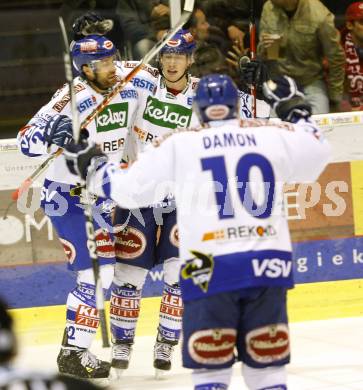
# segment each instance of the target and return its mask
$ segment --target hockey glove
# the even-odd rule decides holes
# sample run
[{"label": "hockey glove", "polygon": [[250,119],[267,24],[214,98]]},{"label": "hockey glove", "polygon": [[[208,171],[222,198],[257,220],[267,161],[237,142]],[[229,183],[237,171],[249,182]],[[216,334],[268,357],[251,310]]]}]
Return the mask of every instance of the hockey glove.
[{"label": "hockey glove", "polygon": [[95,170],[101,164],[107,161],[107,157],[101,150],[99,146],[95,144],[91,144],[86,141],[81,141],[79,144],[71,143],[67,145],[65,149],[64,154],[66,161],[67,166],[70,172],[75,175],[79,176],[86,181],[87,174],[90,166]]},{"label": "hockey glove", "polygon": [[299,90],[294,80],[287,76],[282,76],[273,80],[269,80],[263,84],[263,93],[266,100],[275,111],[279,118],[283,120],[295,123],[300,119],[310,117],[312,112],[312,107],[305,99],[303,92]]},{"label": "hockey glove", "polygon": [[268,71],[266,65],[260,60],[251,60],[246,56],[241,56],[238,63],[239,64],[240,80],[244,83],[249,87],[254,84],[257,88],[257,89],[262,90],[263,83],[269,79]]},{"label": "hockey glove", "polygon": [[44,130],[44,140],[47,142],[48,146],[54,144],[60,147],[63,147],[71,141],[73,137],[72,126],[72,120],[68,117],[64,115],[54,115],[48,122]]},{"label": "hockey glove", "polygon": [[77,40],[82,38],[85,36],[93,34],[104,35],[108,32],[113,28],[113,21],[110,19],[105,19],[96,13],[90,11],[79,17],[73,22],[72,28],[74,35],[74,39]]}]

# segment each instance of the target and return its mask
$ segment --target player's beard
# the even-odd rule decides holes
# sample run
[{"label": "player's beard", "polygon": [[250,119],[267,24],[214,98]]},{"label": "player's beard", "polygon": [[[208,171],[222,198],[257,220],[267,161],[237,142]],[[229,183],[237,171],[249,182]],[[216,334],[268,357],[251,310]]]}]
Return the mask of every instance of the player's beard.
[{"label": "player's beard", "polygon": [[105,81],[100,81],[99,77],[98,76],[96,72],[95,78],[93,80],[89,80],[90,84],[95,87],[98,90],[101,92],[105,92],[112,88],[117,82],[117,80],[116,75],[111,76],[107,77]]}]

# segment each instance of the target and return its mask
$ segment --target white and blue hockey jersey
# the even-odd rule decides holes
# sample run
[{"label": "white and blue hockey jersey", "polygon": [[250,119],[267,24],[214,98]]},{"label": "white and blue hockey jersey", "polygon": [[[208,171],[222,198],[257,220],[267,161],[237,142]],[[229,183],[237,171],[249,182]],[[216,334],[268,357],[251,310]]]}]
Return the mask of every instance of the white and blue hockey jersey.
[{"label": "white and blue hockey jersey", "polygon": [[283,183],[315,181],[327,164],[330,157],[330,147],[314,124],[303,120],[295,125],[287,123],[261,125],[261,121],[246,120],[242,121],[229,120],[220,122],[211,122],[209,128],[178,132],[157,142],[157,147],[147,148],[127,171],[123,171],[113,164],[107,164],[98,171],[92,179],[91,191],[109,197],[125,208],[144,207],[161,199],[171,190],[175,195],[180,244],[180,257],[184,263],[180,280],[185,300],[195,299],[220,292],[259,286],[293,286],[291,240],[283,206]]},{"label": "white and blue hockey jersey", "polygon": [[[105,154],[107,154],[110,160],[116,163],[120,162],[123,155],[125,140],[129,129],[134,120],[138,105],[138,89],[133,87],[132,83],[128,83],[125,87],[97,116],[87,127],[89,139],[100,145]],[[43,106],[19,133],[18,140],[19,147],[22,153],[31,157],[52,154],[59,148],[53,144],[48,151],[48,146],[44,139],[44,128],[52,116],[60,114],[72,117],[68,84],[66,84],[55,93],[50,102]],[[75,93],[80,123],[102,102],[105,96],[97,92],[81,76],[74,79]],[[64,158],[62,154],[53,161],[46,173],[46,179],[55,182],[73,184],[77,184],[78,178],[71,174],[66,167]],[[117,69],[117,75],[120,80],[126,76],[130,70],[124,67],[124,63],[119,63]],[[142,70],[140,74],[148,72]]]},{"label": "white and blue hockey jersey", "polygon": [[[195,127],[199,125],[199,121],[196,115],[192,110],[193,99],[199,80],[198,78],[189,76],[186,84],[183,90],[176,94],[169,92],[164,79],[157,69],[149,66],[145,66],[145,71],[136,75],[132,81],[134,87],[138,89],[139,95],[139,109],[132,128],[137,146],[137,152],[142,152],[146,145],[174,129],[179,128]],[[251,118],[252,96],[239,90],[240,104],[240,119]],[[269,105],[263,101],[257,99],[257,117],[262,118],[269,117],[270,111]],[[139,63],[133,61],[124,63],[125,68],[132,69]]]}]

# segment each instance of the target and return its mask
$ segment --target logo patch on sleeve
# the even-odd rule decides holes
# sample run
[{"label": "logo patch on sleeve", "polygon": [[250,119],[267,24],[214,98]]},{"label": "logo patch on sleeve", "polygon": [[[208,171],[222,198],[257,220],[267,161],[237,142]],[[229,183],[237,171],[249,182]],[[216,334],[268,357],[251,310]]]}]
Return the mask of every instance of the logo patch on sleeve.
[{"label": "logo patch on sleeve", "polygon": [[237,334],[237,330],[230,328],[222,328],[220,329],[212,329],[197,331],[191,336],[188,342],[188,351],[193,360],[200,364],[217,365],[224,364],[234,359],[234,350]]},{"label": "logo patch on sleeve", "polygon": [[246,342],[247,352],[254,361],[261,363],[272,363],[286,358],[290,353],[288,325],[282,323],[270,325],[253,330],[247,333],[246,338]]}]

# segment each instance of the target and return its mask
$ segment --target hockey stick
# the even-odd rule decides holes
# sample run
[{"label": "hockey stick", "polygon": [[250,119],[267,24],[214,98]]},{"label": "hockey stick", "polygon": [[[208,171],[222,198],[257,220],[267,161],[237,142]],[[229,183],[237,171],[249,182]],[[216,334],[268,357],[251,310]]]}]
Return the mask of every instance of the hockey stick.
[{"label": "hockey stick", "polygon": [[[101,103],[84,119],[79,128],[85,128],[107,105],[126,85],[143,67],[146,64],[152,60],[176,32],[185,24],[192,14],[195,0],[185,0],[184,9],[179,21],[167,34],[163,39],[156,43],[156,45],[150,50],[136,67],[119,83],[115,87],[111,93],[107,95]],[[11,198],[15,201],[26,191],[43,172],[47,169],[54,159],[63,153],[63,149],[59,149],[54,154],[50,156],[26,179],[22,183],[19,188],[12,193]]]},{"label": "hockey stick", "polygon": [[[249,23],[250,45],[250,50],[251,60],[255,60],[256,58],[256,32],[255,13],[254,0],[250,0],[250,19]],[[252,84],[251,87],[251,95],[253,96],[252,107],[252,114],[255,119],[257,114],[256,99],[257,93],[256,86]]]},{"label": "hockey stick", "polygon": [[[86,200],[84,205],[85,227],[87,238],[87,246],[92,263],[93,272],[95,281],[95,294],[96,308],[98,312],[103,346],[105,348],[110,346],[109,341],[105,311],[104,296],[102,286],[102,281],[100,275],[100,267],[97,254],[97,247],[96,243],[92,212],[92,202],[91,204],[89,193],[86,186],[84,190]],[[80,130],[78,114],[73,83],[73,76],[71,58],[68,39],[66,30],[63,19],[60,15],[59,21],[64,43],[64,62],[66,79],[69,87],[73,132],[73,137],[76,143],[79,143],[80,134]]]}]

